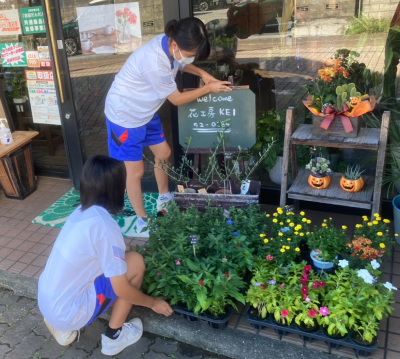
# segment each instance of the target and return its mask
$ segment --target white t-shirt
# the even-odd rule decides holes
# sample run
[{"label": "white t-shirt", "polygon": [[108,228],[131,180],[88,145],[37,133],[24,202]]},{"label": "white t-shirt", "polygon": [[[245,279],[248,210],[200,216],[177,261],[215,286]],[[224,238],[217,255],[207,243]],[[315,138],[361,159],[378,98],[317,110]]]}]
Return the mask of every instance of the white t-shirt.
[{"label": "white t-shirt", "polygon": [[164,52],[162,45],[162,40],[165,35],[163,34],[157,36],[141,47],[132,54],[115,77],[106,99],[105,108],[105,114],[110,121],[120,126],[127,128],[134,128],[142,126],[149,122],[168,96],[172,94],[177,88],[175,81],[177,71],[185,68],[174,57],[173,62],[173,69],[171,69],[170,57]]},{"label": "white t-shirt", "polygon": [[55,243],[44,270],[39,279],[38,296],[38,302],[40,310],[49,323],[55,328],[62,331],[78,330],[84,326],[94,314],[96,302],[96,294],[94,284],[94,280],[103,273],[105,277],[112,277],[124,274],[127,270],[125,259],[125,245],[120,228],[116,222],[106,210],[99,206],[93,206],[82,212],[80,206],[72,213],[63,227]]}]

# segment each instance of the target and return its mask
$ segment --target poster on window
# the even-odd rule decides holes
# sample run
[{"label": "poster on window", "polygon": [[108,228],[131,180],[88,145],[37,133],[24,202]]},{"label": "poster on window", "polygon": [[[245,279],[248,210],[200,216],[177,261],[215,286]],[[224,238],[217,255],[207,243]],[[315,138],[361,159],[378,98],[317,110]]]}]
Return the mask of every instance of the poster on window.
[{"label": "poster on window", "polygon": [[40,67],[39,56],[39,55],[38,51],[26,51],[27,61],[28,67]]},{"label": "poster on window", "polygon": [[58,103],[54,81],[53,72],[45,70],[27,70],[25,71],[33,120],[34,123],[57,125],[61,125]]},{"label": "poster on window", "polygon": [[99,54],[129,52],[131,53],[141,46],[141,27],[139,5],[138,1],[131,3],[124,3],[112,5],[106,5],[79,7],[77,9],[79,32],[82,54]]},{"label": "poster on window", "polygon": [[28,34],[45,33],[46,31],[45,24],[42,7],[39,6],[35,7],[22,8],[20,9],[22,25],[24,34]]},{"label": "poster on window", "polygon": [[22,33],[18,10],[0,10],[0,36],[17,35],[22,34]]},{"label": "poster on window", "polygon": [[8,43],[0,44],[1,63],[3,67],[23,67],[27,66],[26,55],[24,45],[21,41],[20,43]]}]

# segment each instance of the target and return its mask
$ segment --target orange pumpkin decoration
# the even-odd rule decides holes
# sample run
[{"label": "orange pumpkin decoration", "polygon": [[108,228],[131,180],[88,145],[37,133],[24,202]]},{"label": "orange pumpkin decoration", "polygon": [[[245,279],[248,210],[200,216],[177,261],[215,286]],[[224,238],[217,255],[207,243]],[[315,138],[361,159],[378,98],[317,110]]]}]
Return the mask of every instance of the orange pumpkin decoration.
[{"label": "orange pumpkin decoration", "polygon": [[350,102],[351,107],[355,107],[360,103],[360,99],[356,97],[351,97]]},{"label": "orange pumpkin decoration", "polygon": [[327,188],[330,184],[331,180],[331,177],[330,176],[320,177],[316,177],[311,174],[310,173],[308,180],[309,185],[313,188],[316,189],[323,189]]},{"label": "orange pumpkin decoration", "polygon": [[340,181],[340,185],[342,188],[344,190],[348,192],[356,192],[360,191],[363,187],[364,185],[364,181],[362,177],[356,180],[351,180],[347,179],[343,176],[342,176]]}]

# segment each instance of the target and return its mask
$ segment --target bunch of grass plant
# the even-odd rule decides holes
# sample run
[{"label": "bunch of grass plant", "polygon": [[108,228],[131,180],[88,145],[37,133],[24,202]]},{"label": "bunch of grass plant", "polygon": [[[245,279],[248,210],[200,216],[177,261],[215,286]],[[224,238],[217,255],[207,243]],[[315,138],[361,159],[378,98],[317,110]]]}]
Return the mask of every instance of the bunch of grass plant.
[{"label": "bunch of grass plant", "polygon": [[366,33],[370,34],[374,33],[387,32],[389,31],[391,19],[389,18],[380,18],[382,17],[375,18],[368,16],[363,15],[360,17],[353,17],[348,28],[345,33],[347,36]]},{"label": "bunch of grass plant", "polygon": [[344,174],[344,177],[349,180],[356,180],[360,178],[362,174],[365,170],[362,170],[360,165],[356,164],[358,165],[352,165],[354,166],[348,165],[347,167]]}]

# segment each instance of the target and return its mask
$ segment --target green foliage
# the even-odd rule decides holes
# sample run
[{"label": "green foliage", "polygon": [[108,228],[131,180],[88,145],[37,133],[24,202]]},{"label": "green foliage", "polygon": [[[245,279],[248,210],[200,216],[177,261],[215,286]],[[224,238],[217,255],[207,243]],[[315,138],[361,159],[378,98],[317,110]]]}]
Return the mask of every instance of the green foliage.
[{"label": "green foliage", "polygon": [[348,165],[344,173],[344,177],[349,180],[355,180],[359,179],[364,171],[365,170],[361,170],[361,166],[358,164],[352,166],[350,165]]},{"label": "green foliage", "polygon": [[344,84],[336,88],[336,92],[337,96],[336,103],[334,106],[338,111],[343,109],[342,108],[345,103],[349,108],[351,107],[350,102],[352,97],[356,97],[359,98],[361,97],[361,93],[356,90],[356,87],[354,83],[350,83],[348,84]]},{"label": "green foliage", "polygon": [[8,80],[6,82],[7,86],[13,87],[11,88],[13,89],[9,92],[9,96],[13,98],[19,99],[29,95],[28,94],[27,82],[23,72],[17,71],[12,71],[12,77]]},{"label": "green foliage", "polygon": [[318,260],[328,262],[334,262],[335,258],[337,255],[346,251],[346,245],[348,241],[345,231],[345,229],[337,229],[332,223],[331,219],[325,220],[320,227],[315,226],[313,230],[307,237],[307,243],[311,251],[312,250],[318,250],[322,251],[318,255]]},{"label": "green foliage", "polygon": [[345,33],[347,36],[366,33],[369,34],[375,33],[388,32],[390,28],[390,24],[391,20],[390,18],[380,18],[382,17],[375,18],[364,15],[360,16],[362,17],[353,17],[348,28]]},{"label": "green foliage", "polygon": [[326,175],[332,172],[330,168],[330,161],[322,157],[316,157],[318,158],[311,159],[309,163],[307,164],[305,168],[311,171],[312,174],[319,175]]}]

